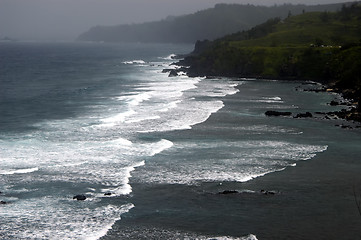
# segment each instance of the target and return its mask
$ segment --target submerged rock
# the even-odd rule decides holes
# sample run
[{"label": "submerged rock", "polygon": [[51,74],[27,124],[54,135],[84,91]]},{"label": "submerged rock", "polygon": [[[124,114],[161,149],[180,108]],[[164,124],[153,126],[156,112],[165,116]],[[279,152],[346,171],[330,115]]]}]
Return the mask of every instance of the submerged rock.
[{"label": "submerged rock", "polygon": [[307,113],[300,113],[295,116],[295,118],[306,118],[313,117],[313,115],[309,112],[305,112]]},{"label": "submerged rock", "polygon": [[290,112],[286,112],[272,111],[266,111],[265,114],[267,116],[289,116],[293,113]]},{"label": "submerged rock", "polygon": [[235,194],[240,193],[238,191],[234,190],[224,190],[224,191],[217,193],[220,194],[224,194],[222,195],[231,194]]},{"label": "submerged rock", "polygon": [[79,201],[83,201],[86,200],[86,196],[84,195],[76,195],[72,198],[77,200]]},{"label": "submerged rock", "polygon": [[261,190],[260,193],[266,195],[274,195],[277,193],[274,191]]}]

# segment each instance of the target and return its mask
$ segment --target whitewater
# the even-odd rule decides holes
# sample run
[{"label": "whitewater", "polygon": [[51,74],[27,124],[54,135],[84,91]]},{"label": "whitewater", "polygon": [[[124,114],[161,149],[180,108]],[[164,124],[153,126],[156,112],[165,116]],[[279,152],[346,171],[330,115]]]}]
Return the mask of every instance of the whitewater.
[{"label": "whitewater", "polygon": [[[4,62],[1,62],[1,81],[0,176],[0,200],[7,203],[0,206],[0,237],[4,239],[97,239],[106,235],[115,223],[138,207],[133,200],[133,183],[137,185],[158,184],[196,186],[204,182],[245,182],[260,176],[295,166],[298,161],[310,160],[317,154],[327,150],[327,144],[313,143],[294,140],[304,133],[296,126],[282,125],[269,125],[259,121],[238,125],[222,124],[212,127],[213,131],[192,132],[195,127],[202,128],[202,124],[225,108],[224,98],[237,94],[241,88],[253,80],[190,78],[184,75],[169,77],[162,69],[176,67],[171,65],[173,54],[191,52],[191,45],[150,45],[130,44],[120,45],[83,44],[1,43],[0,48]],[[288,104],[284,97],[265,92],[260,95],[243,99],[243,104],[251,105],[256,109],[265,108],[298,108]],[[73,195],[85,194],[86,201],[73,201]],[[253,113],[245,111],[231,114],[248,116]],[[241,139],[230,134],[237,132],[247,137]],[[248,235],[243,239],[257,239],[255,235]],[[256,116],[264,117],[261,111]]]}]

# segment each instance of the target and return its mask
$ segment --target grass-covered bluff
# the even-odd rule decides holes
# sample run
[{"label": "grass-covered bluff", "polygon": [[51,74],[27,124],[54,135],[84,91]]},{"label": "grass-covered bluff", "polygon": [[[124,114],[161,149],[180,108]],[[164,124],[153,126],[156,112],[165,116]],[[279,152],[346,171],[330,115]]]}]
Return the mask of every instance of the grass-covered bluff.
[{"label": "grass-covered bluff", "polygon": [[283,20],[276,18],[249,30],[226,36],[214,41],[197,41],[194,52],[179,63],[190,67],[186,70],[190,76],[225,76],[282,79],[313,80],[327,84],[344,93],[348,97],[360,100],[361,92],[361,3],[355,3],[348,7],[344,7],[337,13],[323,12],[312,12],[294,16],[290,16]]}]

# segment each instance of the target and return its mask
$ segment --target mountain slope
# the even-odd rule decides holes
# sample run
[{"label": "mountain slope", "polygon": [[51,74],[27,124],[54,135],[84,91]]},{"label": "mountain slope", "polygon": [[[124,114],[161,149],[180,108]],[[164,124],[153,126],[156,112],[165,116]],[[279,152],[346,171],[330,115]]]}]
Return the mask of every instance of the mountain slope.
[{"label": "mountain slope", "polygon": [[189,67],[187,71],[190,76],[228,76],[285,79],[312,80],[329,84],[343,92],[346,96],[360,101],[361,93],[361,3],[355,3],[348,7],[343,7],[341,11],[335,13],[323,12],[307,13],[290,17],[284,20],[278,18],[270,20],[250,30],[230,35],[212,42],[208,41],[198,42],[194,52],[179,63]]},{"label": "mountain slope", "polygon": [[159,21],[140,24],[111,26],[100,26],[94,27],[79,36],[78,40],[85,41],[122,42],[155,42],[178,43],[193,43],[198,40],[208,39],[212,40],[228,34],[248,29],[274,17],[284,18],[290,14],[298,14],[303,12],[316,11],[335,11],[341,8],[341,4],[319,5],[315,6],[297,5],[286,4],[272,7],[247,5],[229,4],[218,4],[213,8],[207,9],[196,13],[177,17],[172,17]]}]

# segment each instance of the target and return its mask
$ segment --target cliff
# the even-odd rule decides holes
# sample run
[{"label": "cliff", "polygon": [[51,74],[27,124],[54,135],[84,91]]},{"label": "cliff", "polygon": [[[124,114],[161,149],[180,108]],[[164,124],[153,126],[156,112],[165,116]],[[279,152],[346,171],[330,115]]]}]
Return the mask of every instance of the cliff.
[{"label": "cliff", "polygon": [[[183,60],[179,62],[179,65],[187,66],[188,76],[222,76],[281,79],[314,80],[328,85],[348,98],[352,98],[357,102],[361,102],[361,3],[355,3],[348,7],[344,6],[341,10],[335,13],[327,12],[318,12],[306,13],[296,16],[290,16],[283,20],[279,18],[272,19],[247,31],[240,32],[212,41],[198,41],[193,52]],[[358,113],[357,118],[361,119]]]}]

